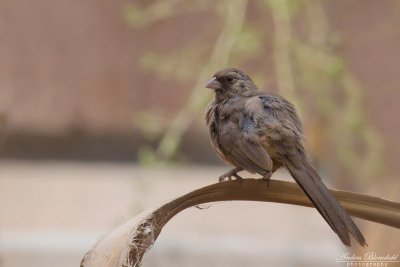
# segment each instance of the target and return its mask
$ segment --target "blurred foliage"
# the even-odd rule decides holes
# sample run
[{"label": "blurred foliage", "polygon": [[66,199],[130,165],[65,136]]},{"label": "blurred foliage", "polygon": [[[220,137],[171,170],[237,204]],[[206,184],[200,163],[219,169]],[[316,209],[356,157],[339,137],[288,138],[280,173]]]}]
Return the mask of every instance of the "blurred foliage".
[{"label": "blurred foliage", "polygon": [[161,136],[162,132],[165,128],[167,123],[167,119],[166,121],[165,118],[161,113],[153,111],[143,111],[145,112],[140,112],[135,114],[134,118],[133,118],[135,126],[139,128],[139,129],[146,138],[150,140],[155,140]]},{"label": "blurred foliage", "polygon": [[[154,1],[146,7],[131,4],[126,7],[124,15],[127,21],[134,27],[146,27],[157,21],[188,13],[211,11],[221,19],[220,32],[212,47],[204,46],[207,41],[203,32],[195,32],[204,43],[182,45],[170,53],[158,54],[153,51],[144,54],[139,64],[144,70],[155,72],[160,78],[173,76],[177,79],[197,80],[186,103],[165,129],[157,129],[158,133],[162,132],[157,150],[148,147],[141,149],[140,158],[145,162],[166,162],[172,160],[178,149],[182,136],[191,124],[199,118],[202,122],[205,106],[212,98],[212,94],[203,88],[205,83],[211,76],[213,72],[223,67],[244,65],[256,60],[257,69],[251,75],[260,88],[272,80],[276,82],[280,94],[287,98],[296,105],[307,128],[308,144],[321,165],[331,177],[342,178],[341,183],[348,183],[347,178],[375,177],[383,168],[381,153],[382,145],[378,134],[366,118],[362,103],[362,89],[351,73],[345,59],[335,50],[340,41],[340,34],[331,30],[321,1],[315,0],[302,1],[298,0],[263,0],[250,2],[242,0],[228,1],[191,1],[189,6],[184,0]],[[272,62],[275,72],[271,78],[264,71],[271,62],[257,59],[273,52]],[[257,19],[246,17],[247,5],[253,5],[262,16]],[[145,132],[154,132],[152,119],[146,118],[147,126],[139,126]],[[273,35],[267,36],[268,27],[272,19]],[[148,133],[149,138],[155,138],[154,134]],[[265,49],[272,46],[272,52]]]}]

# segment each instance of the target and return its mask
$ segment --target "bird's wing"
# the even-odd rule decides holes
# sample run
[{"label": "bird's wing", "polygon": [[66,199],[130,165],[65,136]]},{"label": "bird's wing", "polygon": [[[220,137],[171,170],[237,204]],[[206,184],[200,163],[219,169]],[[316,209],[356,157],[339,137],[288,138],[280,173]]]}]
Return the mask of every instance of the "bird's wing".
[{"label": "bird's wing", "polygon": [[256,123],[257,135],[261,137],[262,141],[262,145],[268,149],[272,155],[273,158],[287,156],[288,159],[292,161],[294,165],[299,167],[301,166],[302,158],[306,156],[302,143],[302,139],[304,138],[302,131],[302,123],[298,117],[294,106],[284,98],[276,95],[263,94],[251,97],[247,100],[245,108],[246,112]]},{"label": "bird's wing", "polygon": [[279,157],[282,162],[321,214],[345,245],[350,246],[350,240],[349,233],[352,234],[361,245],[366,245],[365,239],[355,224],[343,208],[325,186],[317,172],[313,168],[309,161],[301,143],[303,136],[301,123],[296,113],[294,106],[280,96],[268,95],[260,95],[255,97],[249,98],[246,104],[246,110],[253,118],[259,122],[258,128],[265,137],[268,144],[276,153],[275,157]]},{"label": "bird's wing", "polygon": [[272,169],[272,161],[266,150],[260,143],[259,137],[254,133],[255,121],[250,117],[248,117],[245,111],[245,106],[246,100],[228,102],[220,107],[218,117],[218,137],[219,145],[222,149],[227,157],[231,160],[234,165],[239,166],[248,171],[254,173],[265,174]]}]

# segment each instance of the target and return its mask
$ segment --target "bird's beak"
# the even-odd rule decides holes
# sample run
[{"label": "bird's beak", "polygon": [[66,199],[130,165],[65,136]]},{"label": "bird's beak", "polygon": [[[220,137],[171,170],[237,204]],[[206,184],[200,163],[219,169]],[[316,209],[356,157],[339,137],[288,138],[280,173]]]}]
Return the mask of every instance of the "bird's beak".
[{"label": "bird's beak", "polygon": [[221,84],[214,76],[206,85],[205,87],[208,88],[217,90],[215,89],[221,89]]}]

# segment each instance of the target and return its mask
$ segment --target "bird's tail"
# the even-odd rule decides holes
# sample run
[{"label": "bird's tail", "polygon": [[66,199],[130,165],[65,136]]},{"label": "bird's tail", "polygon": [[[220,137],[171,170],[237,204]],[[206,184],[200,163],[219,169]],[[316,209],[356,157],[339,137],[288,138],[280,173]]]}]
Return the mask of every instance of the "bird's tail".
[{"label": "bird's tail", "polygon": [[288,159],[283,160],[285,165],[293,177],[300,186],[319,212],[346,246],[351,246],[351,243],[349,233],[357,240],[359,244],[363,246],[367,245],[365,240],[362,234],[351,218],[324,184],[319,176],[307,159],[303,158],[301,166],[296,166]]}]

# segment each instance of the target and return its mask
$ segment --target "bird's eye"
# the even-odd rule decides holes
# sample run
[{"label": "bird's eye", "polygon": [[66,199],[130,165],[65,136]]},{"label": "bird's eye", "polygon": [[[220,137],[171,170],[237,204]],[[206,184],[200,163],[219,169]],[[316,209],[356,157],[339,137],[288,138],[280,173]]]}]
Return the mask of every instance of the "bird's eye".
[{"label": "bird's eye", "polygon": [[228,77],[225,79],[229,82],[232,82],[233,80],[233,78],[232,77]]}]

